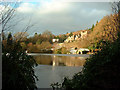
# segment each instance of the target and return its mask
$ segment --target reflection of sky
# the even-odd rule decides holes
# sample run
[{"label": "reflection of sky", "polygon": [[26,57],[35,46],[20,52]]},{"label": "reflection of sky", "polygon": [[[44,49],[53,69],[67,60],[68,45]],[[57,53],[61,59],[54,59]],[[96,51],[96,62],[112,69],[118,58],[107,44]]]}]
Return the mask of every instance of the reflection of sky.
[{"label": "reflection of sky", "polygon": [[[36,32],[41,33],[46,30],[48,30],[52,32],[54,34],[61,34],[73,31],[81,30],[82,29],[86,29],[92,27],[92,25],[96,23],[97,19],[99,21],[105,16],[110,14],[111,12],[111,8],[110,3],[106,3],[104,2],[100,3],[96,2],[97,3],[91,2],[85,2],[87,3],[79,2],[74,3],[72,2],[66,2],[62,3],[54,2],[54,0],[41,0],[38,2],[22,2],[17,4],[15,8],[17,9],[16,13],[16,17],[14,17],[18,19],[19,16],[19,18],[23,18],[23,19],[19,24],[14,27],[14,33],[22,30],[29,21],[30,18],[31,20],[31,24],[34,23],[35,23],[35,26],[31,28],[28,32],[31,36],[32,35]],[[11,21],[10,24],[14,23],[15,21],[15,18],[14,21]],[[9,6],[13,7],[12,4]]]}]

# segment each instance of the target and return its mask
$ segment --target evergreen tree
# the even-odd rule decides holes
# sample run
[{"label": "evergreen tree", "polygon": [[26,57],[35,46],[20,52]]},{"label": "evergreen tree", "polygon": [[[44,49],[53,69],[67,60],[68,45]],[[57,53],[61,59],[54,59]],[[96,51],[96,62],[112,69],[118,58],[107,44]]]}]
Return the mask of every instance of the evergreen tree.
[{"label": "evergreen tree", "polygon": [[72,31],[69,35],[71,37],[73,35]]},{"label": "evergreen tree", "polygon": [[7,39],[7,43],[8,45],[12,45],[12,40],[13,42],[12,37],[11,31],[8,35]]},{"label": "evergreen tree", "polygon": [[32,56],[28,56],[25,52],[20,45],[19,40],[18,42],[14,41],[13,41],[11,33],[9,33],[8,37],[6,41],[7,41],[7,46],[3,45],[2,50],[3,54],[2,55],[2,75],[3,73],[2,78],[2,90],[9,90],[7,89],[16,90],[34,90],[36,87],[35,79],[37,79],[37,78],[34,72],[34,69],[33,69],[35,65],[37,65],[35,61]]},{"label": "evergreen tree", "polygon": [[94,28],[95,27],[93,23],[91,30],[92,32]]}]

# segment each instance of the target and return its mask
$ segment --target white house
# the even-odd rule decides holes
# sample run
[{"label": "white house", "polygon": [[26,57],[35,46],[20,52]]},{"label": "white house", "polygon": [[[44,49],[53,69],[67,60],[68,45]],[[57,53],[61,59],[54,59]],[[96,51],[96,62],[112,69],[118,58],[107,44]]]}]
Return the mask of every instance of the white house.
[{"label": "white house", "polygon": [[75,36],[73,35],[74,36],[70,36],[64,41],[67,42],[71,42],[75,40]]},{"label": "white house", "polygon": [[80,48],[77,50],[77,54],[85,54],[90,51],[89,49],[85,48]]},{"label": "white house", "polygon": [[70,53],[73,54],[77,54],[77,49],[73,48],[71,48]]},{"label": "white house", "polygon": [[60,40],[58,39],[52,39],[52,42],[58,42]]},{"label": "white house", "polygon": [[80,35],[78,34],[79,35],[75,35],[75,40],[79,40],[80,39]]},{"label": "white house", "polygon": [[87,35],[87,31],[82,31],[81,33],[81,37],[82,39],[86,37]]},{"label": "white house", "polygon": [[68,42],[67,43],[77,40],[79,40],[85,38],[86,38],[86,37],[88,34],[88,30],[82,30],[78,33],[68,37],[64,42]]}]

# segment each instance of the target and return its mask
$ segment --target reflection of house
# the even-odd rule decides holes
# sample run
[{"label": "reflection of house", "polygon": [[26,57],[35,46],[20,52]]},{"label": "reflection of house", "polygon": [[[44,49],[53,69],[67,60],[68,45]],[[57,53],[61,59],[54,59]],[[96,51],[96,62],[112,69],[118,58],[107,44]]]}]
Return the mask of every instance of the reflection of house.
[{"label": "reflection of house", "polygon": [[56,59],[55,61],[56,56],[54,54],[52,62],[52,66],[58,66],[59,64],[59,63]]},{"label": "reflection of house", "polygon": [[77,50],[77,54],[85,54],[89,52],[89,49],[85,48],[81,48]]},{"label": "reflection of house", "polygon": [[60,40],[58,39],[52,39],[52,42],[58,42]]}]

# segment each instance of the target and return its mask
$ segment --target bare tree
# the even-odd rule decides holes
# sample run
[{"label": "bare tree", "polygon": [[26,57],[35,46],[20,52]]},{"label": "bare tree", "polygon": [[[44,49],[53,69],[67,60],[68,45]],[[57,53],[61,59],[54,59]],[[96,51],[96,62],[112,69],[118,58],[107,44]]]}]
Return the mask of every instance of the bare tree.
[{"label": "bare tree", "polygon": [[[17,17],[17,15],[16,11],[17,13],[16,8],[17,6],[20,2],[17,0],[14,2],[3,2],[5,1],[1,2],[0,1],[1,6],[0,4],[0,17],[1,15],[0,20],[0,26],[2,27],[1,30],[2,28],[1,33],[1,39],[2,37],[2,33],[8,31],[12,32],[11,31],[13,30],[14,26],[18,25],[21,21],[23,21],[25,17],[20,18],[22,17]],[[20,28],[22,32],[26,32],[34,26],[35,26],[36,23],[31,23],[32,19],[31,16],[29,19],[27,16],[28,20],[28,24],[27,22],[25,26],[22,30],[22,28]],[[21,37],[20,40],[21,40],[23,35],[22,34],[24,33],[21,33]]]},{"label": "bare tree", "polygon": [[112,7],[113,13],[118,14],[120,11],[120,1],[116,2],[114,2],[112,3]]},{"label": "bare tree", "polygon": [[112,8],[113,12],[116,16],[116,21],[115,19],[116,27],[118,30],[119,33],[120,31],[120,1],[116,2],[113,2],[112,4]]},{"label": "bare tree", "polygon": [[[10,3],[10,2],[1,2],[1,6],[0,9],[1,9],[0,14],[1,17],[0,17],[0,25],[2,25],[2,32],[4,32],[8,22],[10,21],[10,19],[12,19],[14,17],[15,8],[14,8],[17,5],[17,2],[14,3]],[[12,7],[9,6],[12,4]],[[13,8],[12,8],[13,7]]]},{"label": "bare tree", "polygon": [[[1,1],[0,2],[0,64],[2,64],[2,39],[3,33],[6,29],[7,24],[11,18],[13,18],[15,10],[14,8],[10,8],[10,4],[12,4],[7,2]],[[2,78],[1,74],[2,76],[2,65],[0,65],[1,67],[0,68],[0,80],[3,80],[1,78]],[[2,81],[0,81],[0,88],[2,88]],[[13,7],[16,6],[16,2],[15,4],[14,2]]]},{"label": "bare tree", "polygon": [[[8,67],[8,69],[3,69],[4,74],[2,75],[4,76],[3,79],[3,88],[7,88],[6,85],[9,85],[6,83],[9,83],[10,89],[11,88],[15,88],[16,86],[19,90],[19,88],[23,88],[30,89],[30,90],[36,88],[35,81],[36,77],[34,73],[34,69],[33,68],[36,63],[33,59],[24,53],[24,51],[22,51],[19,47],[18,43],[14,42],[16,43],[15,46],[14,44],[12,50],[11,48],[12,45],[10,44],[9,46],[10,48],[11,50],[6,50],[9,49],[9,48],[6,48],[5,53],[3,51],[3,56],[1,53],[0,57],[1,56],[3,60],[2,64],[3,62],[3,67],[6,68]],[[11,27],[12,28],[18,24],[18,23],[13,24],[9,24],[13,18],[14,18],[16,13],[15,14],[16,10],[16,5],[19,3],[18,0],[15,2],[3,2],[5,1],[1,2],[0,0],[0,26],[2,27],[1,34],[6,31],[9,31]],[[11,62],[14,63],[12,66],[16,65],[17,66],[21,66],[19,65],[23,63],[18,61],[20,60],[24,60],[23,62],[29,65],[24,65],[21,67],[17,67],[15,71],[16,72],[18,71],[17,75],[19,75],[20,75],[21,79],[20,81],[18,76],[16,80],[12,80],[15,86],[13,86],[12,82],[6,82],[9,81],[6,77],[8,77],[5,75],[9,74],[6,70],[10,69],[9,71],[14,73],[15,74],[12,74],[8,75],[14,77],[14,75],[16,75],[12,70],[15,68],[9,66],[9,62],[8,61],[11,59],[6,56],[6,52],[9,52],[11,57],[13,58]],[[35,25],[33,24],[31,24],[31,18],[28,23],[28,25],[27,23],[24,29],[21,30],[25,32],[26,32],[33,26]],[[21,33],[20,39],[18,40],[22,39],[22,37],[24,33]],[[19,54],[18,56],[18,50],[20,51],[21,55]],[[1,71],[3,70],[0,70],[0,77],[1,75]],[[23,19],[19,19],[20,22]],[[3,49],[1,48],[0,48],[1,51]],[[16,56],[17,56],[17,58],[13,57]],[[28,71],[29,74],[27,74],[27,71]],[[19,22],[17,21],[19,20],[15,21],[15,22]],[[11,53],[14,53],[14,55],[12,54]],[[23,57],[22,58],[22,59],[19,58]],[[6,64],[7,66],[7,67],[5,66]],[[24,71],[26,72],[24,73],[23,71]],[[19,82],[17,82],[18,79]],[[23,58],[26,57],[28,58]],[[25,68],[27,69],[26,71]],[[1,85],[1,80],[0,82]],[[21,86],[23,87],[18,87]],[[2,60],[0,60],[1,62]],[[22,67],[26,67],[24,68]],[[25,69],[23,70],[21,69]],[[27,78],[28,76],[28,80]],[[6,61],[7,60],[7,63]],[[6,73],[8,74],[5,74]],[[1,79],[1,76],[0,78]],[[26,84],[23,84],[24,83]]]}]

